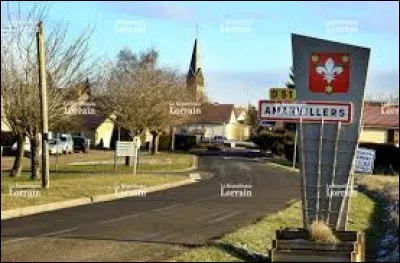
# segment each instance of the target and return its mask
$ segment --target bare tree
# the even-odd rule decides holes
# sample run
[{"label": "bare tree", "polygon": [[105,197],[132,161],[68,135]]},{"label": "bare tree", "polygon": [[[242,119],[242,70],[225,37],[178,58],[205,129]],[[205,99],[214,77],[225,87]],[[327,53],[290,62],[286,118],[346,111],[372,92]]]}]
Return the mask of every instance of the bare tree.
[{"label": "bare tree", "polygon": [[164,68],[158,68],[157,63],[158,53],[153,49],[141,53],[139,57],[133,53],[130,49],[126,48],[119,53],[116,65],[112,67],[107,86],[100,97],[98,105],[101,105],[101,110],[108,116],[114,113],[116,116],[115,124],[128,130],[132,138],[146,131],[150,131],[153,135],[153,154],[157,153],[159,135],[172,126],[184,120],[185,116],[179,116],[170,114],[169,106],[171,102],[184,101],[189,98],[189,94],[184,87],[184,77],[175,70]]},{"label": "bare tree", "polygon": [[[10,25],[8,34],[1,38],[2,52],[2,65],[1,69],[2,79],[2,99],[5,103],[4,108],[4,117],[17,134],[25,133],[30,140],[31,150],[31,163],[32,179],[39,178],[41,117],[38,83],[37,56],[35,37],[35,24],[41,20],[46,27],[47,16],[49,9],[47,5],[41,3],[35,4],[29,12],[25,14],[19,10],[19,4],[16,12],[12,12],[11,4],[7,2],[7,18],[6,23]],[[53,26],[46,36],[45,40],[47,72],[48,118],[50,131],[71,117],[65,114],[64,105],[64,99],[69,87],[82,81],[92,74],[94,67],[90,64],[89,49],[89,39],[94,29],[86,28],[76,39],[67,40],[68,27],[62,24],[58,24]],[[16,157],[15,166],[19,160]],[[19,148],[24,145],[19,144]]]},{"label": "bare tree", "polygon": [[190,101],[191,95],[186,89],[184,78],[177,71],[169,69],[157,70],[156,77],[156,83],[150,87],[153,91],[151,94],[150,100],[153,107],[146,119],[146,126],[150,131],[152,135],[152,153],[153,155],[158,153],[159,136],[164,132],[184,122],[188,116],[182,115],[174,115],[170,113],[169,105],[174,103],[181,102]]}]

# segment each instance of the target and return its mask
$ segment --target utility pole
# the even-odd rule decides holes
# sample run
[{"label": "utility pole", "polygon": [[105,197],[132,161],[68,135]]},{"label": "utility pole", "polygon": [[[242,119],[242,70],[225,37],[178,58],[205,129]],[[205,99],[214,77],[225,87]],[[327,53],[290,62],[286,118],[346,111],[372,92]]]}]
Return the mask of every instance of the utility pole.
[{"label": "utility pole", "polygon": [[48,141],[49,137],[48,130],[48,116],[47,97],[46,68],[45,51],[45,47],[43,33],[43,28],[41,20],[38,24],[37,22],[36,31],[37,51],[38,63],[39,85],[40,93],[42,125],[42,180],[42,188],[49,188],[49,158]]}]

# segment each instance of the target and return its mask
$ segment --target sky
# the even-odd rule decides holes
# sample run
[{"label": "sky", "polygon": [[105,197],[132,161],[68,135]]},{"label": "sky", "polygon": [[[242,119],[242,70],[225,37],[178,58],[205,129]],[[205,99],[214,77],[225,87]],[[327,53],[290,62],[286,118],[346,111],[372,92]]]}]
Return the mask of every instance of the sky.
[{"label": "sky", "polygon": [[[50,2],[49,19],[45,26],[51,27],[60,22],[68,23],[68,37],[76,37],[87,25],[95,25],[95,30],[91,40],[91,51],[93,55],[110,59],[115,59],[118,52],[126,46],[139,53],[153,47],[159,51],[160,65],[176,68],[186,75],[189,66],[194,40],[198,35],[202,67],[206,83],[206,92],[211,100],[220,103],[232,103],[242,105],[249,103],[256,104],[258,100],[268,98],[269,88],[282,87],[288,79],[292,62],[291,45],[291,33],[304,35],[371,48],[371,54],[367,79],[366,94],[398,93],[399,87],[399,2],[393,2],[220,2],[173,2],[169,1],[153,2],[125,2],[111,1],[109,2]],[[29,10],[33,3],[20,2],[22,12]],[[2,0],[1,20],[5,23],[5,4]],[[17,4],[10,4],[10,10],[16,10]]]}]

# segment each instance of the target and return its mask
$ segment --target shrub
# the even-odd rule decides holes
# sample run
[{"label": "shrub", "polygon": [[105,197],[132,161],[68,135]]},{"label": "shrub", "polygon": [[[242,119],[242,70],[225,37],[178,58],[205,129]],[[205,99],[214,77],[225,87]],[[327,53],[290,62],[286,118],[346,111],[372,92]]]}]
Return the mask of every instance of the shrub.
[{"label": "shrub", "polygon": [[[284,147],[284,155],[287,160],[291,161],[293,160],[294,150],[294,143],[290,144],[291,143],[286,143]],[[299,162],[299,148],[297,148],[296,151],[297,152],[296,157],[296,162]]]},{"label": "shrub", "polygon": [[164,134],[159,136],[159,142],[158,149],[161,151],[166,151],[171,149],[171,135],[169,134]]},{"label": "shrub", "polygon": [[175,149],[178,150],[189,150],[194,148],[197,144],[196,136],[194,135],[180,134],[176,134],[175,137]]},{"label": "shrub", "polygon": [[261,131],[260,134],[255,136],[251,138],[253,142],[259,146],[261,150],[271,150],[273,154],[281,156],[284,155],[285,151],[285,141],[287,141],[291,140],[292,135],[284,133],[284,132]]},{"label": "shrub", "polygon": [[338,242],[338,241],[332,230],[331,230],[327,224],[322,221],[314,221],[311,225],[309,230],[310,240],[323,243],[334,243]]}]

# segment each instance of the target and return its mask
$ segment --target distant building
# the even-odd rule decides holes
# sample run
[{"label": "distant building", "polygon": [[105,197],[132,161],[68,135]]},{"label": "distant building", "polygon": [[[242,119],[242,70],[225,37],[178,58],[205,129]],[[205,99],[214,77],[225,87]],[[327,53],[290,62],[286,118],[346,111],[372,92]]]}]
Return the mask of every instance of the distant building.
[{"label": "distant building", "polygon": [[399,105],[393,105],[387,104],[380,102],[365,102],[364,106],[363,115],[362,128],[359,141],[361,142],[382,143],[389,143],[394,145],[399,146]]},{"label": "distant building", "polygon": [[234,112],[236,117],[237,122],[243,124],[245,124],[247,116],[247,110],[249,109],[242,107],[236,107],[238,108],[234,108]]},{"label": "distant building", "polygon": [[11,128],[9,124],[4,116],[6,115],[4,115],[3,102],[3,97],[1,97],[1,106],[0,104],[1,110],[1,132],[3,136],[3,133],[11,132]]},{"label": "distant building", "polygon": [[[88,138],[92,147],[110,148],[114,127],[114,115],[106,116],[96,111],[96,107],[91,105],[90,110],[75,110],[70,118],[66,127],[63,127],[62,132],[72,133],[74,135],[84,136]],[[74,86],[69,91],[67,95],[67,102],[78,105],[88,105],[95,104],[91,95],[91,88],[88,80],[83,84]]]},{"label": "distant building", "polygon": [[111,148],[111,141],[113,133],[114,127],[114,121],[113,123],[114,116],[107,116],[100,114],[90,114],[88,115],[76,115],[71,117],[71,122],[75,125],[67,131],[74,135],[78,135],[87,137],[90,141],[92,147]]},{"label": "distant building", "polygon": [[[177,131],[179,133],[184,133],[197,134],[203,138],[201,139],[210,139],[216,136],[225,136],[229,140],[245,140],[249,139],[250,133],[250,127],[242,123],[237,117],[235,113],[235,108],[233,104],[203,104],[201,107],[201,114],[191,116],[190,120],[185,124],[178,126]],[[243,118],[242,114],[238,116]]]}]

